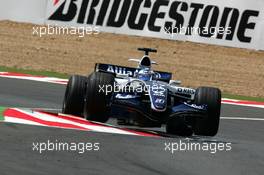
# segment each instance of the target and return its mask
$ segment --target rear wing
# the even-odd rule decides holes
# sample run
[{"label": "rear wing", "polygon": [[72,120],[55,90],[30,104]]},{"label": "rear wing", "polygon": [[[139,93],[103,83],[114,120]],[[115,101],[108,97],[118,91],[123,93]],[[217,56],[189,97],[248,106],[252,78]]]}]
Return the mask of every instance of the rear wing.
[{"label": "rear wing", "polygon": [[[103,72],[110,73],[116,75],[116,74],[127,75],[130,77],[134,77],[135,73],[139,71],[139,68],[126,67],[124,66],[114,65],[108,64],[96,63],[95,66],[95,72]],[[170,81],[172,77],[172,73],[159,71],[155,71],[158,75],[159,73],[159,80],[163,81],[168,82]]]}]

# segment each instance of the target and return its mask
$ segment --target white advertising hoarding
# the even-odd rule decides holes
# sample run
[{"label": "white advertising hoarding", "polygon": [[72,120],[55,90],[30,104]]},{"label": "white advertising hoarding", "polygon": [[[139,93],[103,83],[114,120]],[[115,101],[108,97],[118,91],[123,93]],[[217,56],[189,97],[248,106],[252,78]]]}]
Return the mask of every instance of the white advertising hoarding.
[{"label": "white advertising hoarding", "polygon": [[187,41],[251,49],[264,50],[264,36],[261,31],[264,31],[264,0],[221,0],[223,1],[215,0],[5,0],[7,1],[0,0],[0,20],[11,20],[21,22],[28,22],[38,24],[47,24],[72,27],[96,27],[102,32],[106,32],[160,38],[165,39]]},{"label": "white advertising hoarding", "polygon": [[0,20],[10,20],[20,22],[25,22],[39,24],[44,24],[47,4],[51,0],[0,0]]},{"label": "white advertising hoarding", "polygon": [[181,0],[183,1],[169,0],[90,0],[60,0],[56,5],[50,0],[47,7],[46,24],[69,26],[97,26],[103,32],[107,32],[143,36],[161,38],[166,39],[188,41],[236,47],[255,49],[259,49],[262,42],[261,37],[261,29],[264,29],[262,24],[264,17],[264,1],[258,0],[246,1],[248,0],[201,0]]}]

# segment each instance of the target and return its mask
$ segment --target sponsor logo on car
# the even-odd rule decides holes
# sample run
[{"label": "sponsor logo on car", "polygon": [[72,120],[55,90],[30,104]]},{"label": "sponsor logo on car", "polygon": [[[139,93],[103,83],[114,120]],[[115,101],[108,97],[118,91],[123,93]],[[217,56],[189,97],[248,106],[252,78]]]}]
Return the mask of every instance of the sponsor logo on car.
[{"label": "sponsor logo on car", "polygon": [[195,90],[193,89],[188,88],[178,87],[177,90],[178,93],[187,94],[195,94]]},{"label": "sponsor logo on car", "polygon": [[158,98],[154,101],[156,102],[154,103],[163,104],[165,103],[165,99]]},{"label": "sponsor logo on car", "polygon": [[107,69],[107,72],[112,72],[113,73],[126,75],[133,76],[133,72],[131,71],[125,69],[127,68],[115,66],[109,65]]},{"label": "sponsor logo on car", "polygon": [[207,105],[199,105],[193,104],[189,104],[185,102],[184,103],[184,104],[193,108],[203,110],[207,109]]}]

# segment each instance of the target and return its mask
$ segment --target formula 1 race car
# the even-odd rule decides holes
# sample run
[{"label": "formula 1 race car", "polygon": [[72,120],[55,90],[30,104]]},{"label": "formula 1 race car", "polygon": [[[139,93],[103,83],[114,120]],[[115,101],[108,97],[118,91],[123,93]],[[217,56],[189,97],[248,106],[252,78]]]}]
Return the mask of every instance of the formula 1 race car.
[{"label": "formula 1 race car", "polygon": [[219,123],[221,103],[221,92],[218,88],[208,87],[200,87],[196,89],[188,88],[180,86],[180,81],[171,80],[172,74],[167,72],[155,71],[152,70],[152,64],[158,64],[149,58],[149,52],[157,52],[157,50],[149,48],[140,48],[137,50],[146,52],[141,59],[131,59],[129,60],[138,62],[138,67],[134,68],[107,64],[96,64],[94,72],[87,76],[74,75],[70,77],[66,90],[62,109],[63,113],[84,117],[88,120],[99,122],[106,122],[110,117],[117,118],[118,124],[123,125],[134,125],[142,127],[160,127],[165,123],[167,133],[184,136],[189,136],[193,134],[207,136],[213,136],[217,134]]}]

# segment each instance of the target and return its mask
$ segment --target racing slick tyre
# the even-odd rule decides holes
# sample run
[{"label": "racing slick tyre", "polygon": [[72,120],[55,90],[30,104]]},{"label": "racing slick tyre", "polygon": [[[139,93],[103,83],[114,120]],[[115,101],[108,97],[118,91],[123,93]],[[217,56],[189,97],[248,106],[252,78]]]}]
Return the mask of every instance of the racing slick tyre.
[{"label": "racing slick tyre", "polygon": [[219,126],[220,113],[221,107],[221,92],[218,88],[206,87],[200,87],[196,90],[195,99],[195,104],[200,105],[206,104],[208,112],[207,113],[207,117],[201,118],[197,118],[195,119],[193,128],[196,135],[210,136],[214,136],[217,134]]},{"label": "racing slick tyre", "polygon": [[[88,120],[90,120],[100,122],[106,122],[109,118],[108,111],[109,113],[110,105],[110,101],[112,96],[114,85],[114,81],[115,79],[113,75],[108,73],[98,72],[93,72],[89,77],[87,83],[85,100],[84,111],[84,117]],[[109,86],[111,92],[106,92],[106,88],[107,90]]]},{"label": "racing slick tyre", "polygon": [[87,77],[78,75],[74,75],[70,77],[66,88],[63,104],[62,111],[65,114],[69,114],[78,116],[82,116],[83,114],[84,100],[86,85]]}]

